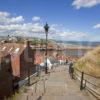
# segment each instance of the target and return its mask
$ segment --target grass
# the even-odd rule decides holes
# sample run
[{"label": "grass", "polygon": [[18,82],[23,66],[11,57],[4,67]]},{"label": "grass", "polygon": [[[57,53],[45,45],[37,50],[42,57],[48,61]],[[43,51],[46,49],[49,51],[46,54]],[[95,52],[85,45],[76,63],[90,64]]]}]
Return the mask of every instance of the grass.
[{"label": "grass", "polygon": [[95,49],[88,52],[85,56],[78,60],[76,64],[75,63],[75,67],[81,71],[84,71],[86,73],[91,74],[97,77],[100,77],[100,46],[96,48]]}]

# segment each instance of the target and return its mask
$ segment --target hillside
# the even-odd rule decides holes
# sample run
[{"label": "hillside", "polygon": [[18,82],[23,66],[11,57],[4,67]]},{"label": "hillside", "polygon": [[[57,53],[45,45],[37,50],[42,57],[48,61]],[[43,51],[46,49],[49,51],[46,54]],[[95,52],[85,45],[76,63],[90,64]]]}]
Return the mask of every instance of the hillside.
[{"label": "hillside", "polygon": [[98,77],[100,77],[100,46],[96,48],[95,49],[88,52],[85,56],[78,60],[78,61],[75,65],[75,67],[81,71],[85,71],[84,72],[92,75]]}]

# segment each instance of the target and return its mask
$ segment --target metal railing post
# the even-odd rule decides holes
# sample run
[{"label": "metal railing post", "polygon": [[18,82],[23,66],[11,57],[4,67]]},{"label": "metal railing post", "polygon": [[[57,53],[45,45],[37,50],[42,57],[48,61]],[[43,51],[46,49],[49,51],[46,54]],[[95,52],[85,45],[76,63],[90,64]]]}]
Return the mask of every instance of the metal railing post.
[{"label": "metal railing post", "polygon": [[84,76],[84,72],[82,72],[81,78],[80,89],[81,90],[83,90],[83,84]]},{"label": "metal railing post", "polygon": [[44,94],[46,91],[45,80],[46,79],[43,79],[43,83],[44,89]]},{"label": "metal railing post", "polygon": [[84,90],[86,87],[86,82],[88,81],[85,80]]},{"label": "metal railing post", "polygon": [[36,81],[35,88],[35,94],[37,91],[37,83]]}]

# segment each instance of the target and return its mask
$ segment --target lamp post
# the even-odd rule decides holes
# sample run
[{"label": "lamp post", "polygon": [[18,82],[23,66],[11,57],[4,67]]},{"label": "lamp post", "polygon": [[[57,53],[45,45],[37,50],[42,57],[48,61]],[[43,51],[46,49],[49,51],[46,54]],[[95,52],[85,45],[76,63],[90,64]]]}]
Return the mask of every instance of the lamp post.
[{"label": "lamp post", "polygon": [[48,74],[47,61],[47,53],[48,41],[48,35],[49,27],[47,23],[47,21],[45,26],[44,26],[46,37],[46,55],[45,53],[46,57],[46,63],[45,70],[45,74]]}]

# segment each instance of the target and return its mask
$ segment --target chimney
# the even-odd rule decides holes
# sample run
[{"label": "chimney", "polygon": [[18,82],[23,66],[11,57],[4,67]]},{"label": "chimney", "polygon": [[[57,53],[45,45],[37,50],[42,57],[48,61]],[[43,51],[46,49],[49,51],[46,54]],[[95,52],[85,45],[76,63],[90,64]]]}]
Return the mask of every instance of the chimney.
[{"label": "chimney", "polygon": [[30,43],[28,39],[26,43],[27,47],[31,46],[30,45]]},{"label": "chimney", "polygon": [[24,41],[25,45],[24,43],[24,47],[30,47],[30,41],[28,39]]}]

